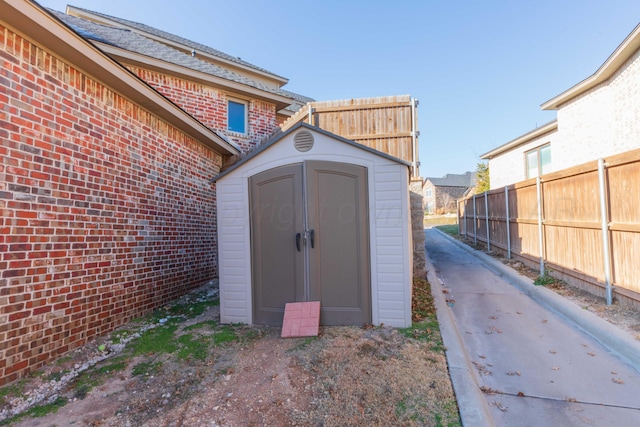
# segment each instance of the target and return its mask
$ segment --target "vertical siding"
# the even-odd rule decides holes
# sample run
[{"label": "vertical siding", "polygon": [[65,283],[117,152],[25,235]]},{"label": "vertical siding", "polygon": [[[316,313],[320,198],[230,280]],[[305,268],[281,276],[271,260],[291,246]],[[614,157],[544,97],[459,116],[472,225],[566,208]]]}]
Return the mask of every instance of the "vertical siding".
[{"label": "vertical siding", "polygon": [[217,185],[217,198],[218,202],[217,211],[218,216],[220,293],[221,301],[221,322],[226,323],[251,323],[251,267],[250,254],[248,250],[249,230],[249,211],[246,187],[247,183],[241,176],[236,177],[230,177]]},{"label": "vertical siding", "polygon": [[377,280],[378,322],[392,326],[405,327],[410,325],[410,305],[407,309],[406,301],[410,299],[410,286],[406,286],[410,279],[410,259],[411,255],[409,249],[408,211],[402,207],[407,206],[408,189],[399,189],[403,183],[408,181],[407,169],[399,165],[377,166],[374,176],[375,188],[373,196],[375,209],[373,213],[376,244],[376,256],[371,260],[373,273]]},{"label": "vertical siding", "polygon": [[320,134],[314,133],[315,141],[314,148],[306,153],[300,153],[295,150],[292,143],[293,135],[288,135],[260,154],[219,180],[217,186],[220,258],[221,322],[252,323],[250,233],[249,224],[248,177],[277,166],[309,160],[320,160],[353,163],[368,167],[369,194],[372,319],[374,323],[400,327],[411,326],[411,239],[408,184],[409,180],[408,167]]}]

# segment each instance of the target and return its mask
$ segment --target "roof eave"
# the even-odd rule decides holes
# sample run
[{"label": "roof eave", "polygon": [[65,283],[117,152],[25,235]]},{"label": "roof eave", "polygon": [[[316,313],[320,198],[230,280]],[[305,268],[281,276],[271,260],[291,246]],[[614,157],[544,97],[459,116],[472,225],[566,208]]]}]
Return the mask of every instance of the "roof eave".
[{"label": "roof eave", "polygon": [[561,105],[609,79],[640,47],[640,23],[616,49],[596,72],[591,76],[564,92],[541,105],[542,110],[557,110]]},{"label": "roof eave", "polygon": [[489,160],[497,155],[510,150],[514,148],[553,131],[557,130],[557,120],[554,120],[537,128],[492,150],[479,156],[482,159]]},{"label": "roof eave", "polygon": [[273,103],[275,104],[277,110],[285,108],[293,103],[293,99],[256,88],[206,73],[134,52],[108,44],[95,41],[93,43],[106,53],[119,62],[154,70],[206,84],[210,86]]},{"label": "roof eave", "polygon": [[[95,22],[119,28],[125,28],[139,34],[144,34],[145,37],[180,49],[190,51],[193,47],[142,30],[122,23],[111,20],[103,16],[92,13],[89,11],[68,5],[66,9],[66,13],[79,18],[88,19]],[[204,56],[213,60],[224,64],[231,67],[237,68],[273,81],[280,86],[287,84],[289,80],[284,77],[247,66],[241,63],[230,61],[227,59],[205,52],[199,52],[199,55]]]},{"label": "roof eave", "polygon": [[80,71],[105,84],[119,94],[174,126],[183,132],[220,153],[225,155],[238,154],[240,150],[217,134],[206,127],[134,75],[124,67],[77,34],[72,29],[35,3],[22,0],[0,0],[3,4],[0,10],[0,19],[24,37],[71,64]]}]

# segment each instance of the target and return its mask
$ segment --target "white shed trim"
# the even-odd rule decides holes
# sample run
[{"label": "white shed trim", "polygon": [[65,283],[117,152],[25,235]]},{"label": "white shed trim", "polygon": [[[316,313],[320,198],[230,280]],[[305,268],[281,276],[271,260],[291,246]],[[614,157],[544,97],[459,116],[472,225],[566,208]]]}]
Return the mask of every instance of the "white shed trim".
[{"label": "white shed trim", "polygon": [[[371,307],[372,323],[406,328],[411,325],[411,257],[411,238],[409,194],[409,169],[406,163],[370,149],[360,148],[355,143],[306,125],[300,125],[283,134],[257,155],[244,161],[232,170],[217,179],[217,202],[221,319],[222,323],[252,323],[251,243],[248,181],[251,176],[279,166],[311,160],[316,160],[349,163],[367,168],[369,192],[369,220]],[[300,127],[312,132],[316,143],[310,151],[301,153],[294,148],[293,139]]]}]

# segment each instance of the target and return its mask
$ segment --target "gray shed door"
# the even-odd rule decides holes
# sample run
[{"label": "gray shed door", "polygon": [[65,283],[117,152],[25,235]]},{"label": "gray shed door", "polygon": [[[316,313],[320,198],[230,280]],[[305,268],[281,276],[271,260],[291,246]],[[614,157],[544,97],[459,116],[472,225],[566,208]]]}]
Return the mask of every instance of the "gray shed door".
[{"label": "gray shed door", "polygon": [[271,169],[249,178],[250,192],[253,288],[253,318],[255,324],[281,325],[286,302],[321,301],[321,325],[356,325],[371,321],[369,262],[367,175],[366,168],[350,164],[331,162],[308,161]]}]

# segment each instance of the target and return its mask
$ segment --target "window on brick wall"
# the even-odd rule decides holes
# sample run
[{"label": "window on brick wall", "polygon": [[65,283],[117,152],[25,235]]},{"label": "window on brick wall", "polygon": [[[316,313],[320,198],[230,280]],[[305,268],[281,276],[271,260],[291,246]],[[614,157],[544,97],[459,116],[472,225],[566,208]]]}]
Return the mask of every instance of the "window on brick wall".
[{"label": "window on brick wall", "polygon": [[248,103],[245,101],[237,100],[228,100],[228,118],[228,130],[232,132],[243,134],[247,134],[248,124]]},{"label": "window on brick wall", "polygon": [[526,175],[527,179],[536,177],[548,173],[551,165],[551,150],[550,143],[529,151],[525,153],[525,159]]}]

